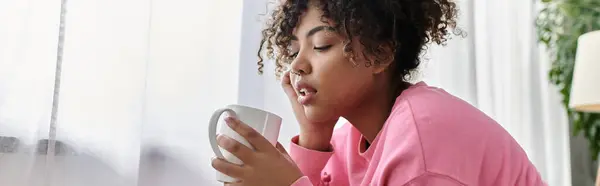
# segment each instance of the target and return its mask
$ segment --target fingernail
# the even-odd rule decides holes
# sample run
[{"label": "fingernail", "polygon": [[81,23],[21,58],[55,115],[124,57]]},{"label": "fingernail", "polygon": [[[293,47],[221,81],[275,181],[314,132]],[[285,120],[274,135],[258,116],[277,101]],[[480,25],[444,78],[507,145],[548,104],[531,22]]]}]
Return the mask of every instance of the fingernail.
[{"label": "fingernail", "polygon": [[235,126],[237,123],[237,119],[233,117],[227,117],[225,120],[228,125],[231,126]]},{"label": "fingernail", "polygon": [[225,148],[229,147],[230,143],[228,139],[225,138],[227,137],[222,136],[224,137],[219,138],[218,141],[218,145],[224,148]]}]

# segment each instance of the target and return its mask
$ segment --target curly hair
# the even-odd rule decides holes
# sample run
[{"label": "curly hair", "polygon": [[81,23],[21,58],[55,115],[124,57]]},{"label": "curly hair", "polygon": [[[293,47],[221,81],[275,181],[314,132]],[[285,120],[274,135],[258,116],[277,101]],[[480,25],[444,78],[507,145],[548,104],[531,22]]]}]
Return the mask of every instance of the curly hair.
[{"label": "curly hair", "polygon": [[[417,68],[421,62],[420,55],[426,49],[428,43],[444,44],[450,36],[450,29],[460,32],[456,27],[456,22],[458,10],[455,3],[450,0],[286,0],[273,11],[266,28],[262,31],[262,39],[258,53],[259,60],[258,65],[259,74],[263,73],[264,62],[263,49],[266,49],[266,58],[275,59],[276,65],[276,76],[279,77],[290,60],[288,48],[292,39],[292,32],[297,25],[301,15],[312,5],[324,13],[320,21],[326,22],[331,21],[336,32],[345,36],[343,53],[354,61],[353,51],[350,40],[357,35],[360,43],[364,47],[363,55],[375,57],[366,62],[366,66],[375,65],[392,57],[393,62],[390,67],[395,80],[406,82],[410,77],[411,72]],[[390,56],[382,46],[391,46],[394,56]]]}]

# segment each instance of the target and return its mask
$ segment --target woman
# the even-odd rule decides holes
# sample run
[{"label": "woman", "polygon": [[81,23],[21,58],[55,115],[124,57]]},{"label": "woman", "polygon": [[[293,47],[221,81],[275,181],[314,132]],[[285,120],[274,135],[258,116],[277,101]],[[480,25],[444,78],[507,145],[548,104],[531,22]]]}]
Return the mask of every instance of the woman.
[{"label": "woman", "polygon": [[[394,186],[411,185],[474,186],[509,185],[530,186],[545,185],[525,153],[514,139],[497,123],[472,106],[440,89],[429,86],[422,82],[414,84],[407,83],[411,74],[419,66],[421,54],[429,43],[443,44],[449,36],[450,30],[455,28],[457,11],[455,3],[448,0],[286,0],[277,8],[263,34],[261,49],[266,49],[266,56],[275,58],[278,73],[282,75],[282,86],[290,100],[301,130],[298,136],[292,139],[290,157],[280,145],[274,147],[249,127],[234,118],[226,118],[227,123],[250,142],[257,150],[252,150],[224,136],[219,137],[219,144],[246,163],[242,166],[232,164],[220,159],[214,159],[212,165],[217,170],[242,181],[234,184],[263,186],[276,185],[286,186],[333,185],[390,185]],[[334,132],[334,126],[339,117],[345,117],[349,122]]]}]

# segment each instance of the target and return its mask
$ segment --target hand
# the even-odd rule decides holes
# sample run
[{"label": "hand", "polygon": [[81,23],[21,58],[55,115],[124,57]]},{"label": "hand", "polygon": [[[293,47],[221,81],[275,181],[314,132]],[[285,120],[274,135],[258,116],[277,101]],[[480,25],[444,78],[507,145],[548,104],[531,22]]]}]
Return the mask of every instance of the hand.
[{"label": "hand", "polygon": [[304,108],[298,101],[298,96],[292,85],[291,81],[291,77],[289,70],[283,74],[281,82],[281,86],[288,97],[292,107],[295,116],[300,126],[299,145],[309,149],[324,151],[329,150],[330,146],[330,142],[333,132],[334,126],[338,119],[321,123],[315,123],[308,120],[305,114]]},{"label": "hand", "polygon": [[293,87],[291,81],[291,77],[290,71],[286,71],[283,75],[281,82],[281,85],[288,98],[290,102],[295,116],[297,120],[300,124],[301,126],[306,125],[310,125],[310,123],[306,117],[305,114],[303,106],[298,102],[298,97],[297,93]]},{"label": "hand", "polygon": [[226,184],[227,185],[260,186],[289,186],[304,175],[291,159],[283,147],[278,143],[276,148],[259,133],[252,128],[237,119],[229,116],[226,121],[230,128],[239,134],[248,141],[255,150],[252,149],[230,138],[223,135],[218,136],[218,142],[220,146],[240,159],[245,164],[241,165],[237,165],[222,159],[213,159],[212,166],[219,172],[240,180],[238,183]]}]

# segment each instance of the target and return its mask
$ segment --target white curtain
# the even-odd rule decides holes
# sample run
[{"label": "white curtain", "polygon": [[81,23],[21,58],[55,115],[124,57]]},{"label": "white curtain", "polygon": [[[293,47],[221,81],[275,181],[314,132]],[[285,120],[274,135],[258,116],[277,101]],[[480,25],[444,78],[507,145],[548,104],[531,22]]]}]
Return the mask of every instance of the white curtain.
[{"label": "white curtain", "polygon": [[[33,0],[0,0],[0,137],[0,185],[23,186],[97,186],[116,185],[164,186],[221,185],[214,181],[215,172],[210,166],[211,151],[206,138],[207,122],[213,110],[226,105],[237,103],[265,109],[281,115],[284,121],[279,140],[285,144],[299,131],[288,103],[272,73],[273,66],[268,65],[263,76],[257,75],[256,56],[264,14],[270,5],[266,0],[224,0],[220,1],[156,0],[74,0],[67,2],[66,27],[55,137],[49,135],[53,96],[61,1]],[[537,47],[533,27],[535,2],[515,0],[494,2],[488,1],[463,0],[459,2],[462,11],[460,25],[468,34],[466,38],[455,37],[444,47],[432,46],[425,56],[428,60],[422,66],[423,72],[415,81],[422,79],[431,85],[439,86],[475,105],[496,119],[518,140],[550,185],[571,185],[568,145],[568,126],[555,89],[547,83],[546,72],[549,64]],[[53,156],[47,156],[46,141],[58,140],[57,153]]]},{"label": "white curtain", "polygon": [[[64,49],[57,111],[56,138],[49,135],[58,40],[59,20],[61,1],[33,0],[2,1],[0,6],[0,133],[3,151],[0,151],[0,185],[21,186],[118,186],[219,185],[214,179],[215,173],[210,166],[211,153],[206,135],[208,116],[216,108],[237,102],[240,61],[243,0],[213,1],[159,0],[80,0],[67,2]],[[43,144],[57,140],[57,153],[49,155]]]}]

